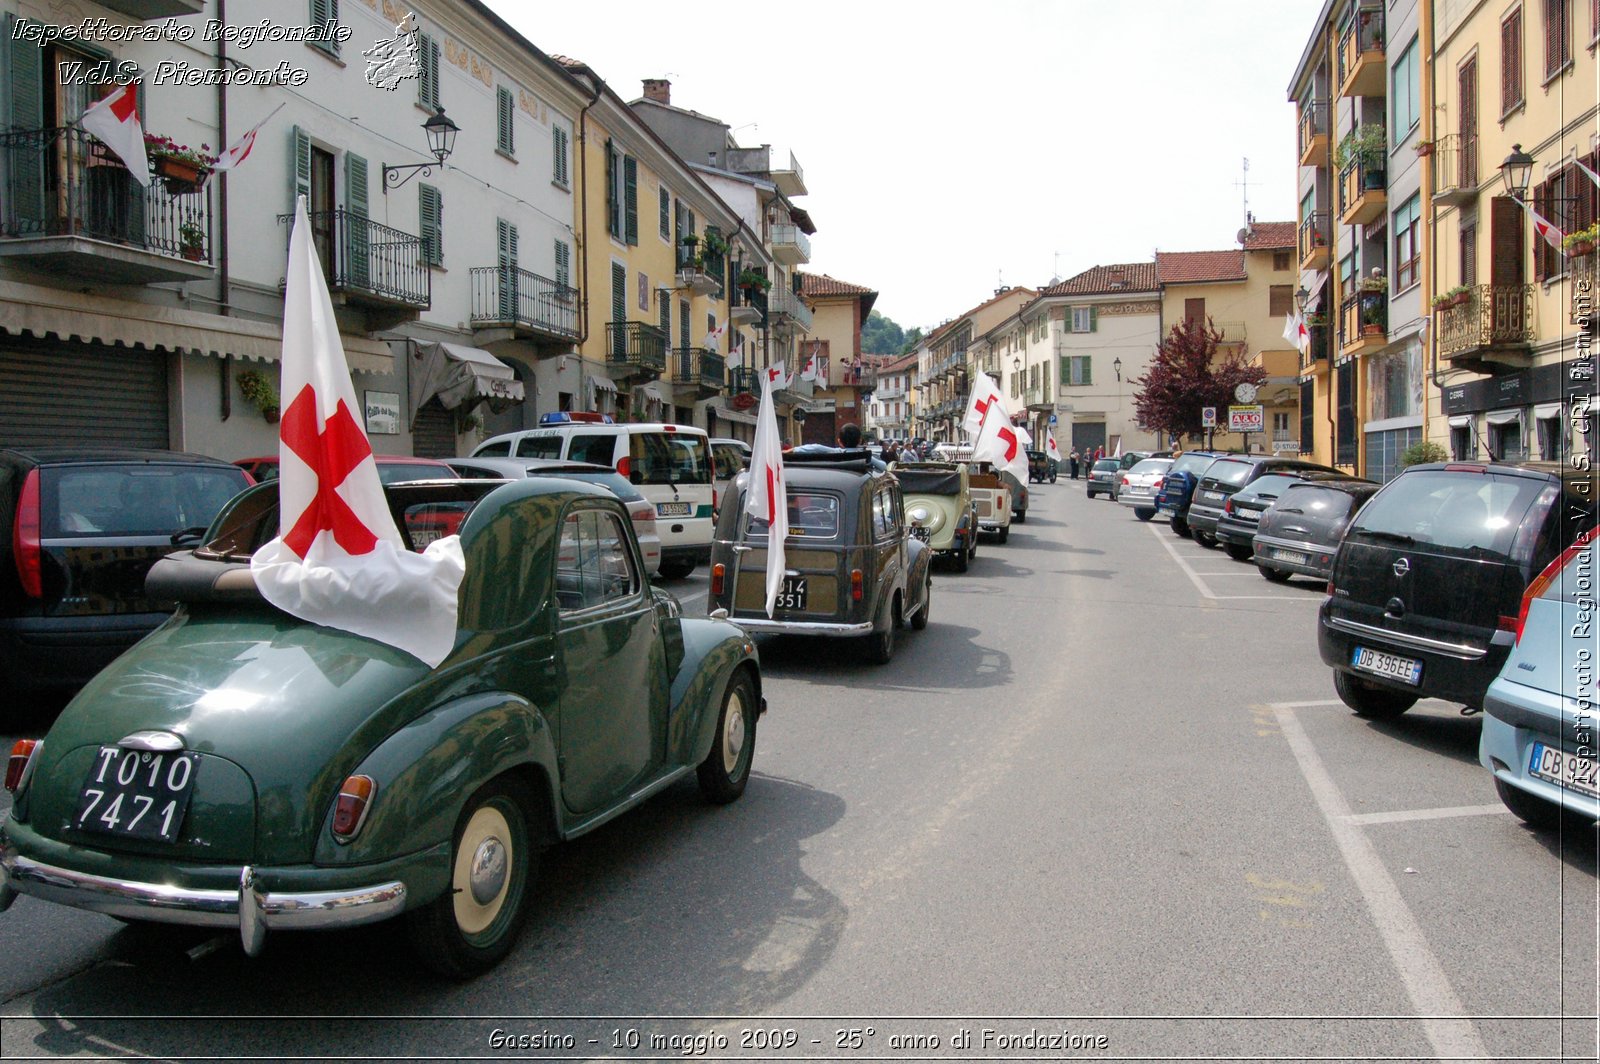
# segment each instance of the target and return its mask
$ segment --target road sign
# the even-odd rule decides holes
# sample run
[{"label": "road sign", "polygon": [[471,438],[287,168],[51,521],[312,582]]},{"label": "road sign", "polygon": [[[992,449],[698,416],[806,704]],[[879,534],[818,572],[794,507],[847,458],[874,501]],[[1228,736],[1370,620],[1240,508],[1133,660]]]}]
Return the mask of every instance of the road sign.
[{"label": "road sign", "polygon": [[1059,421],[1057,414],[1050,414],[1048,421],[1049,425],[1054,426],[1058,425]]},{"label": "road sign", "polygon": [[1229,432],[1246,433],[1262,432],[1264,428],[1264,406],[1260,404],[1254,405],[1233,405],[1228,408],[1229,424]]},{"label": "road sign", "polygon": [[1207,406],[1202,408],[1202,427],[1208,429],[1216,427],[1217,421],[1217,408],[1213,406]]}]

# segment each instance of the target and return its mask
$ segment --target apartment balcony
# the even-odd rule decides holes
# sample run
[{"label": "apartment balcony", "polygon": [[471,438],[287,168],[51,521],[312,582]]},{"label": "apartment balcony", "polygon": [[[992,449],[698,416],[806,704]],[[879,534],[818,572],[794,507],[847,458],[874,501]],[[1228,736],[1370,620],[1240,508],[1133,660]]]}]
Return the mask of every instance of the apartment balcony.
[{"label": "apartment balcony", "polygon": [[767,294],[759,288],[745,288],[734,286],[728,290],[730,323],[735,326],[753,324],[764,325],[767,315]]},{"label": "apartment balcony", "polygon": [[1341,356],[1353,356],[1381,349],[1387,345],[1387,315],[1388,305],[1386,292],[1358,292],[1345,300],[1341,306],[1339,338]]},{"label": "apartment balcony", "polygon": [[1338,49],[1338,72],[1341,97],[1385,96],[1386,92],[1385,26],[1383,6],[1362,6],[1341,34]]},{"label": "apartment balcony", "polygon": [[[375,332],[415,319],[431,305],[431,272],[425,262],[421,238],[342,208],[308,213],[314,245],[321,260],[333,302],[364,310],[366,318],[366,331]],[[277,215],[278,221],[288,229],[294,215]]]},{"label": "apartment balcony", "polygon": [[1325,322],[1320,324],[1308,324],[1307,329],[1309,340],[1307,350],[1299,354],[1299,367],[1301,372],[1328,365],[1331,342],[1331,329]]},{"label": "apartment balcony", "polygon": [[1339,196],[1340,225],[1366,225],[1383,218],[1387,206],[1385,169],[1364,164],[1359,160],[1354,160],[1340,171]]},{"label": "apartment balcony", "polygon": [[787,166],[769,170],[770,177],[784,196],[791,198],[807,195],[803,171],[794,154],[790,152]]},{"label": "apartment balcony", "polygon": [[1292,383],[1300,371],[1299,353],[1294,350],[1263,350],[1256,353],[1252,361],[1263,369],[1267,376],[1269,383],[1284,384]]},{"label": "apartment balcony", "polygon": [[1302,107],[1299,118],[1297,139],[1300,165],[1310,167],[1326,167],[1329,161],[1328,106],[1326,101],[1314,100]]},{"label": "apartment balcony", "polygon": [[1299,265],[1302,271],[1321,271],[1327,269],[1331,257],[1328,213],[1324,210],[1313,213],[1301,223],[1298,236]]},{"label": "apartment balcony", "polygon": [[1042,385],[1031,385],[1025,389],[1023,397],[1025,406],[1030,412],[1041,413],[1053,412],[1055,407],[1054,398]]},{"label": "apartment balcony", "polygon": [[157,19],[201,14],[205,8],[204,0],[96,0],[100,5],[137,20],[146,21]]},{"label": "apartment balcony", "polygon": [[509,338],[560,341],[577,340],[577,290],[528,271],[508,266],[471,267],[471,325],[474,329],[507,334],[477,337],[485,342]]},{"label": "apartment balcony", "polygon": [[728,370],[728,390],[730,394],[746,394],[759,396],[760,392],[759,370],[741,367]]},{"label": "apartment balcony", "polygon": [[678,287],[690,289],[695,294],[708,295],[720,292],[725,285],[726,261],[722,254],[702,251],[699,244],[685,242],[678,246],[676,264],[676,283]]},{"label": "apartment balcony", "polygon": [[785,197],[792,198],[807,195],[803,171],[791,151],[787,168],[773,166],[771,145],[762,145],[758,147],[730,149],[725,155],[726,167],[735,172],[766,177],[771,180]]},{"label": "apartment balcony", "polygon": [[875,396],[878,402],[885,402],[899,400],[906,396],[905,390],[896,387],[878,391]]},{"label": "apartment balcony", "polygon": [[1524,368],[1532,364],[1532,345],[1535,339],[1534,325],[1535,303],[1533,285],[1478,285],[1472,289],[1466,301],[1437,311],[1439,356],[1457,367],[1481,373],[1502,373],[1509,369]]},{"label": "apartment balcony", "polygon": [[4,195],[0,197],[0,257],[15,265],[88,283],[131,285],[195,280],[212,276],[210,190],[203,185],[191,190],[153,179],[148,188],[140,185],[117,157],[91,136],[78,129],[54,128],[0,134],[0,169],[5,175]]},{"label": "apartment balcony", "polygon": [[636,378],[651,380],[658,378],[665,369],[668,344],[667,333],[657,326],[641,322],[607,322],[607,373],[615,379]]},{"label": "apartment balcony", "polygon": [[1585,326],[1590,333],[1600,331],[1600,308],[1596,305],[1600,296],[1600,253],[1592,252],[1587,255],[1570,257],[1568,262],[1570,301],[1570,323],[1580,327],[1580,332]]},{"label": "apartment balcony", "polygon": [[1439,138],[1433,149],[1433,196],[1435,203],[1443,206],[1460,207],[1475,201],[1479,190],[1478,141],[1476,134],[1449,134]]},{"label": "apartment balcony", "polygon": [[773,257],[779,262],[787,266],[793,266],[809,263],[811,256],[811,250],[808,236],[795,224],[780,224],[772,227],[770,244]]},{"label": "apartment balcony", "polygon": [[679,387],[693,387],[709,395],[719,394],[725,387],[727,373],[724,355],[710,350],[700,348],[674,349],[671,358],[673,373],[672,382]]},{"label": "apartment balcony", "polygon": [[810,332],[813,322],[812,311],[797,294],[789,290],[776,287],[768,293],[768,313],[769,321],[774,327],[791,329],[803,332]]}]

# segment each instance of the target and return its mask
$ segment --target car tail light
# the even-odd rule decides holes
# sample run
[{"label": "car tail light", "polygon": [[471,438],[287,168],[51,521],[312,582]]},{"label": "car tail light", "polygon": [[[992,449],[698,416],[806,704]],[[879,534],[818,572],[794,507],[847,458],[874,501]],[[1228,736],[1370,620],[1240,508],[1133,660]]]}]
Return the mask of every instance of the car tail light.
[{"label": "car tail light", "polygon": [[20,739],[13,745],[5,777],[5,789],[14,793],[20,791],[28,780],[33,762],[43,744],[43,740],[27,739]]},{"label": "car tail light", "polygon": [[1164,484],[1165,478],[1163,477],[1157,477],[1154,481],[1151,488],[1153,493],[1162,489]]},{"label": "car tail light", "polygon": [[1444,471],[1477,473],[1485,475],[1488,471],[1488,467],[1484,465],[1468,463],[1452,463],[1444,466]]},{"label": "car tail light", "polygon": [[616,468],[618,473],[625,478],[630,476],[631,466],[631,456],[624,456],[617,461]]},{"label": "car tail light", "polygon": [[1600,528],[1586,531],[1570,546],[1561,552],[1527,587],[1522,597],[1518,615],[1514,618],[1500,616],[1498,627],[1502,630],[1513,631],[1518,643],[1524,631],[1532,600],[1541,597],[1571,560],[1594,540]]},{"label": "car tail light", "polygon": [[711,573],[710,592],[712,596],[719,596],[723,594],[725,574],[725,566],[721,563],[713,565]]},{"label": "car tail light", "polygon": [[859,602],[863,597],[864,590],[863,575],[862,570],[858,569],[853,569],[850,574],[851,592],[852,599]]},{"label": "car tail light", "polygon": [[374,779],[364,775],[352,775],[345,780],[336,801],[331,830],[336,839],[342,842],[351,841],[359,832],[369,811],[371,800],[377,790]]},{"label": "car tail light", "polygon": [[23,594],[31,598],[43,597],[42,580],[42,548],[41,543],[39,470],[35,468],[29,472],[23,483],[18,501],[13,531],[13,554]]},{"label": "car tail light", "polygon": [[1330,596],[1335,593],[1334,581],[1330,578],[1326,586],[1325,593]]},{"label": "car tail light", "polygon": [[1127,476],[1123,476],[1119,479],[1122,486],[1126,486],[1129,484],[1129,480]]},{"label": "car tail light", "polygon": [[1230,515],[1234,512],[1233,503],[1233,499],[1230,497],[1224,501],[1223,512]]}]

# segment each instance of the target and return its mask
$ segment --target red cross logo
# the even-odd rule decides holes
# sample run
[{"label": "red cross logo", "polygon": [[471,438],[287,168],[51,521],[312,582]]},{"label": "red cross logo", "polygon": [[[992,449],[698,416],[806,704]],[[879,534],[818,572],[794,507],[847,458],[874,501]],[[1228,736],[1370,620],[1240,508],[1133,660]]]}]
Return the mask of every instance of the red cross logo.
[{"label": "red cross logo", "polygon": [[767,370],[767,374],[769,382],[775,382],[779,376],[779,369],[776,367],[772,367]]},{"label": "red cross logo", "polygon": [[993,405],[995,397],[991,396],[986,398],[978,399],[974,400],[974,410],[980,414],[980,422],[978,428],[978,433],[981,433],[987,417],[990,407]]},{"label": "red cross logo", "polygon": [[125,123],[131,118],[137,118],[137,91],[135,83],[130,83],[114,94],[108,106],[112,114],[119,123]]},{"label": "red cross logo", "polygon": [[283,536],[285,544],[303,559],[319,531],[331,530],[336,543],[350,555],[360,555],[372,551],[378,539],[336,491],[353,469],[372,454],[370,443],[342,399],[320,433],[316,425],[316,395],[308,383],[282,415],[280,436],[284,444],[307,464],[317,476],[317,492],[288,533]]},{"label": "red cross logo", "polygon": [[1008,428],[1000,428],[996,435],[1008,445],[1005,458],[1008,464],[1016,458],[1019,447],[1018,437]]}]

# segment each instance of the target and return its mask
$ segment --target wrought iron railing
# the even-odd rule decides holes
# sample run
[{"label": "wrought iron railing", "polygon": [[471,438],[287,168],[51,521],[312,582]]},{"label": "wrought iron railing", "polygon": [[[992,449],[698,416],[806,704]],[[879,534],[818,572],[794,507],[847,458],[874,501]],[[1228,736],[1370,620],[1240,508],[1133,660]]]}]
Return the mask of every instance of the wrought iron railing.
[{"label": "wrought iron railing", "polygon": [[813,321],[812,312],[798,295],[786,289],[774,288],[769,294],[769,319],[771,315],[783,315],[801,331],[810,331]]},{"label": "wrought iron railing", "polygon": [[1328,110],[1326,102],[1321,100],[1312,100],[1301,111],[1298,126],[1298,146],[1301,157],[1305,156],[1317,136],[1324,136],[1327,132],[1327,116]]},{"label": "wrought iron railing", "polygon": [[765,327],[768,303],[765,291],[758,288],[744,288],[735,286],[727,290],[730,309],[739,309],[745,307],[753,308],[760,313],[759,325]]},{"label": "wrought iron railing", "polygon": [[[422,238],[374,221],[343,208],[309,213],[306,218],[331,291],[358,293],[386,302],[426,309],[431,304],[431,272],[424,259]],[[278,222],[288,225],[294,215],[278,215]]]},{"label": "wrought iron railing", "polygon": [[1315,251],[1328,248],[1330,239],[1328,211],[1315,211],[1303,220],[1299,228],[1298,247],[1299,257],[1302,262],[1308,260]]},{"label": "wrought iron railing", "polygon": [[759,394],[760,384],[758,370],[740,367],[729,370],[729,390],[733,393],[742,393]]},{"label": "wrought iron railing", "polygon": [[1342,217],[1367,190],[1382,193],[1385,189],[1386,171],[1382,164],[1372,165],[1358,158],[1347,163],[1340,171],[1340,191],[1338,208]]},{"label": "wrought iron railing", "polygon": [[726,256],[721,253],[714,253],[704,250],[703,243],[692,244],[680,243],[677,250],[676,270],[679,274],[698,273],[712,278],[721,286],[726,287]]},{"label": "wrought iron railing", "polygon": [[118,157],[91,135],[76,128],[51,128],[0,133],[0,170],[4,175],[4,195],[0,197],[0,238],[83,237],[126,245],[177,258],[210,264],[210,191],[202,181],[193,185],[157,178],[142,187]]},{"label": "wrought iron railing", "polygon": [[1478,158],[1478,138],[1476,134],[1463,134],[1455,133],[1439,137],[1433,149],[1434,161],[1433,171],[1435,196],[1454,193],[1462,194],[1476,192],[1479,183]]},{"label": "wrought iron railing", "polygon": [[723,388],[726,376],[725,359],[721,354],[700,348],[674,349],[672,353],[674,376],[674,382],[678,384],[697,384],[718,389]]},{"label": "wrought iron railing", "polygon": [[606,326],[607,334],[607,361],[609,370],[620,372],[628,371],[658,375],[665,369],[668,343],[667,333],[657,326],[641,322],[608,322]]},{"label": "wrought iron railing", "polygon": [[1345,299],[1341,305],[1340,322],[1340,350],[1346,350],[1361,343],[1365,337],[1386,337],[1388,304],[1386,294],[1381,291],[1358,291]]},{"label": "wrought iron railing", "polygon": [[1362,6],[1355,14],[1340,35],[1338,54],[1338,77],[1341,84],[1346,80],[1363,53],[1373,51],[1384,51],[1384,10],[1382,6]]},{"label": "wrought iron railing", "polygon": [[473,326],[520,325],[556,336],[577,338],[577,290],[528,271],[509,266],[471,267],[471,322]]},{"label": "wrought iron railing", "polygon": [[1441,357],[1449,358],[1472,353],[1488,348],[1530,345],[1534,340],[1534,285],[1479,285],[1473,287],[1466,302],[1439,310],[1439,349]]},{"label": "wrought iron railing", "polygon": [[1320,361],[1325,361],[1329,358],[1330,330],[1326,322],[1317,324],[1307,324],[1308,341],[1307,349],[1300,354],[1300,369],[1306,370]]}]

